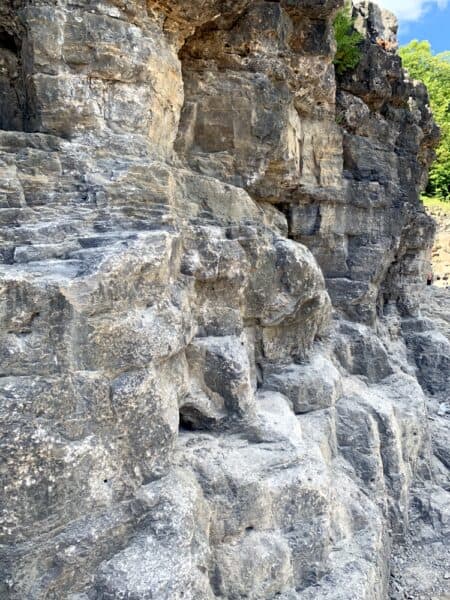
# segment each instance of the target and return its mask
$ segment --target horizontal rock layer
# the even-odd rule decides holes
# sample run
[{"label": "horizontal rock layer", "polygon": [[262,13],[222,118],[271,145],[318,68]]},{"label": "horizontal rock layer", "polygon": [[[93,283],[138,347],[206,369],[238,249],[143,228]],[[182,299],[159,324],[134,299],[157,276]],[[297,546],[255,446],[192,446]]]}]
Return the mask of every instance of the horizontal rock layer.
[{"label": "horizontal rock layer", "polygon": [[1,596],[12,600],[189,599],[383,599],[400,588],[389,577],[404,544],[430,545],[434,592],[443,594],[443,548],[448,537],[448,427],[445,398],[449,388],[449,342],[420,311],[420,291],[425,282],[434,229],[418,198],[437,138],[424,87],[409,80],[394,52],[395,22],[366,1],[353,8],[357,26],[364,35],[362,63],[335,82],[332,22],[340,0],[179,1],[175,0],[6,0],[0,8],[0,305],[2,501]]}]

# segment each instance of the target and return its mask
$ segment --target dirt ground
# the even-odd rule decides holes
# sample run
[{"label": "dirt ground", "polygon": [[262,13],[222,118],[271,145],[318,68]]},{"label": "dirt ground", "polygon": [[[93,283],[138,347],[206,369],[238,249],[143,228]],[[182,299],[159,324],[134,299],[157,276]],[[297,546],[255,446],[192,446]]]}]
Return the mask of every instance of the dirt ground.
[{"label": "dirt ground", "polygon": [[437,223],[438,229],[436,240],[432,254],[432,259],[434,278],[434,285],[441,287],[445,287],[450,286],[450,203],[448,209],[438,205],[430,205],[426,207],[428,212],[433,216]]}]

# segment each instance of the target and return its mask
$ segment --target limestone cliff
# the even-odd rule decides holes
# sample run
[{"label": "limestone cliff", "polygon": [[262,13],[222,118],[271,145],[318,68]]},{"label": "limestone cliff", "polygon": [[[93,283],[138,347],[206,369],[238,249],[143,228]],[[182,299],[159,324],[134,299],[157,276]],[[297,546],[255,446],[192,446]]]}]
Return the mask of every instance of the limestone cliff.
[{"label": "limestone cliff", "polygon": [[0,6],[0,196],[1,516],[0,597],[13,600],[205,600],[384,599],[444,595],[449,526],[448,441],[449,341],[419,309],[435,227],[418,200],[437,138],[424,87],[408,79],[395,52],[395,20],[369,2],[354,6],[356,25],[364,35],[362,62],[335,82],[332,20],[342,0],[3,0]]}]

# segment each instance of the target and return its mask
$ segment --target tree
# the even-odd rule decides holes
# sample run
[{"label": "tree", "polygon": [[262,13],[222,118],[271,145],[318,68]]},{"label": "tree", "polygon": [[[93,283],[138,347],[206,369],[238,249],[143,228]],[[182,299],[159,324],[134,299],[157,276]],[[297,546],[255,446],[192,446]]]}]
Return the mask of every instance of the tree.
[{"label": "tree", "polygon": [[434,55],[429,42],[415,40],[400,49],[400,56],[411,77],[420,80],[426,85],[429,94],[431,107],[436,121],[441,129],[441,140],[436,152],[436,159],[431,168],[427,194],[436,196],[450,202],[450,51]]},{"label": "tree", "polygon": [[361,57],[361,51],[359,47],[364,38],[359,32],[354,29],[354,20],[351,15],[351,6],[348,4],[338,12],[333,23],[333,27],[336,41],[336,53],[334,59],[334,63],[336,68],[336,72],[341,75],[348,70],[354,69],[359,64]]}]

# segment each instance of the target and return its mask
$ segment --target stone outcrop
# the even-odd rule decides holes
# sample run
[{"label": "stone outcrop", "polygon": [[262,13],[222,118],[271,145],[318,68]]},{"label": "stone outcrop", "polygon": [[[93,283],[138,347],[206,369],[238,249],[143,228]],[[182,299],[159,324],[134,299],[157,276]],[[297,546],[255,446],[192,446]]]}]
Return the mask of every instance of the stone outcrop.
[{"label": "stone outcrop", "polygon": [[449,515],[447,404],[450,343],[419,310],[434,229],[418,198],[437,138],[424,87],[408,79],[395,52],[395,21],[371,3],[358,3],[353,12],[364,38],[361,65],[335,81],[332,22],[341,0],[191,0],[5,0],[0,7],[0,200],[1,512],[0,597],[15,600],[326,599],[406,598],[413,584],[400,567],[418,556],[414,549],[426,547],[430,562],[422,593],[444,597]]}]

